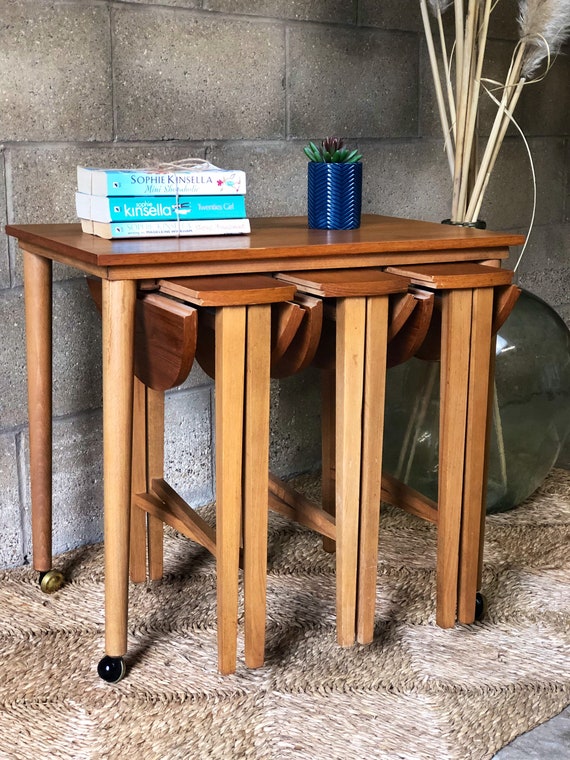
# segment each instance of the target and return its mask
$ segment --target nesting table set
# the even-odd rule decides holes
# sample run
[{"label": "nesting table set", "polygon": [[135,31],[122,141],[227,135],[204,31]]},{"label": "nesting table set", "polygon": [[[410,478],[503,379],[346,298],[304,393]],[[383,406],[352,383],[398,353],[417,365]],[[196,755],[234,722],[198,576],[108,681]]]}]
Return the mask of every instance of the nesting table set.
[{"label": "nesting table set", "polygon": [[[103,336],[104,524],[105,572],[105,653],[98,674],[114,683],[125,675],[129,572],[134,581],[146,578],[144,553],[148,544],[150,578],[161,577],[161,528],[165,521],[206,546],[216,556],[218,592],[218,668],[224,674],[236,669],[238,571],[240,560],[244,571],[246,665],[258,668],[263,662],[268,505],[322,533],[337,553],[337,636],[340,645],[372,640],[380,497],[437,525],[437,624],[444,627],[473,622],[483,601],[480,592],[485,509],[486,455],[495,333],[516,299],[511,273],[500,264],[523,239],[517,235],[366,214],[359,229],[346,231],[309,230],[306,217],[252,218],[250,236],[107,240],[82,233],[79,224],[7,225],[6,233],[18,239],[24,262],[31,475],[33,561],[45,591],[58,588],[62,579],[52,566],[51,519],[52,483],[52,262],[65,263],[98,282]],[[134,383],[136,351],[143,293],[147,318],[167,298],[168,323],[188,348],[210,366],[216,385],[216,529],[212,529],[165,484],[162,471],[163,391],[184,376],[181,367],[174,367],[170,379],[155,381],[156,367]],[[434,503],[392,477],[381,474],[385,365],[407,359],[426,339],[438,313],[436,342],[441,366],[438,500]],[[268,474],[269,378],[297,370],[314,358],[326,378],[323,406],[323,504],[313,505]],[[311,332],[317,313],[323,329]]]}]

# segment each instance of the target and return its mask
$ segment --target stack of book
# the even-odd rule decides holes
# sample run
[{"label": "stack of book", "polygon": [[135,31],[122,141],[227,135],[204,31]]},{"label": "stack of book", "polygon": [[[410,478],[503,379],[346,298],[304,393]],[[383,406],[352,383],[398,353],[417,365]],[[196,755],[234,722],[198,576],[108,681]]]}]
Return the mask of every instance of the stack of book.
[{"label": "stack of book", "polygon": [[168,172],[144,170],[118,170],[77,167],[76,209],[84,232],[107,238],[156,237],[249,234],[250,226],[245,207],[246,177],[242,170],[229,171],[207,164],[206,168],[184,169]]}]

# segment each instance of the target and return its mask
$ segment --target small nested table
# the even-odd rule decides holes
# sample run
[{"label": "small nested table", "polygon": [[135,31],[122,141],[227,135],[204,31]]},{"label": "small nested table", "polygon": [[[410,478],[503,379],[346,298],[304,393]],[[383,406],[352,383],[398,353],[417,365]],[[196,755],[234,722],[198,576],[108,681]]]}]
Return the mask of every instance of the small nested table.
[{"label": "small nested table", "polygon": [[52,481],[52,261],[61,262],[102,280],[104,488],[104,505],[106,656],[122,660],[127,651],[127,630],[135,314],[137,287],[153,287],[160,279],[221,274],[258,273],[376,267],[406,276],[417,289],[441,294],[442,325],[440,343],[442,361],[439,490],[437,505],[392,479],[383,479],[383,493],[392,503],[438,524],[437,599],[437,624],[445,627],[474,621],[482,552],[485,485],[486,437],[493,350],[493,321],[509,301],[508,288],[513,274],[499,267],[511,246],[523,243],[522,236],[366,214],[359,229],[346,231],[309,230],[305,217],[252,218],[250,236],[161,238],[111,241],[82,233],[79,224],[8,225],[5,232],[18,239],[24,262],[31,475],[33,562],[45,590],[55,590],[63,580],[52,566],[51,518]]}]

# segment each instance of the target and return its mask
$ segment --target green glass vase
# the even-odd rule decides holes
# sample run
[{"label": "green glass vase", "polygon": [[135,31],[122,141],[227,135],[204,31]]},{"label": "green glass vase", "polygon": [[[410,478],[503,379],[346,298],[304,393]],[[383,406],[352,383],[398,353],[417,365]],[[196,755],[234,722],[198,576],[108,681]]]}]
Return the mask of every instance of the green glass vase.
[{"label": "green glass vase", "polygon": [[[487,513],[506,511],[517,506],[536,490],[555,463],[570,431],[570,331],[554,310],[538,297],[524,290],[512,312],[497,335],[493,414],[490,435],[487,493]],[[384,449],[384,469],[423,494],[436,501],[438,484],[439,384],[439,362],[413,359],[388,371]]]}]

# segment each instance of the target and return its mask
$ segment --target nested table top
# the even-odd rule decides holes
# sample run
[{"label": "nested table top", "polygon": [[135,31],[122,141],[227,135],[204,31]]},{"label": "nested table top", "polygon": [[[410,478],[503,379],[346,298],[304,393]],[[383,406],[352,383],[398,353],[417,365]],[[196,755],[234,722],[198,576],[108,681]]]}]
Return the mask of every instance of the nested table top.
[{"label": "nested table top", "polygon": [[54,224],[6,225],[6,233],[18,239],[23,249],[72,266],[107,279],[143,279],[155,277],[246,272],[278,271],[284,269],[338,268],[460,261],[478,261],[507,258],[509,246],[522,244],[524,237],[517,235],[375,215],[363,215],[361,227],[355,230],[308,230],[306,217],[252,218],[250,235],[123,239],[109,240],[81,232],[81,224]]}]

